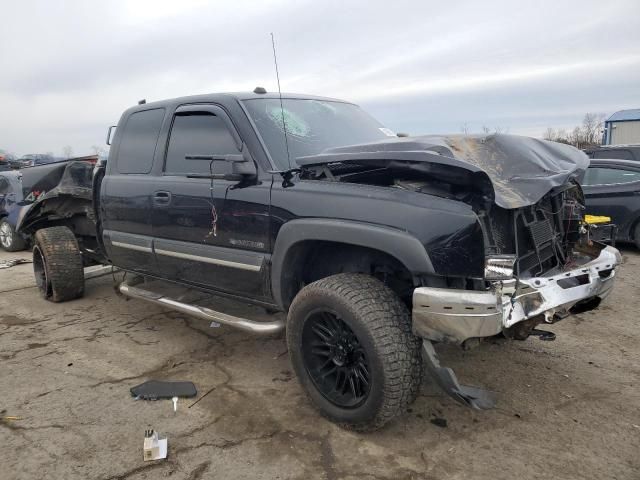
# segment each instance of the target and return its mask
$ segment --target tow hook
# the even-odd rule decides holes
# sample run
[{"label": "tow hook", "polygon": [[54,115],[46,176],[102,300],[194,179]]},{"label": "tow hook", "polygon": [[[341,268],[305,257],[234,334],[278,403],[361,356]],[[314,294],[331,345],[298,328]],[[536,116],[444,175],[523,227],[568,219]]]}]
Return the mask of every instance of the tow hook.
[{"label": "tow hook", "polygon": [[451,368],[444,367],[440,366],[439,360],[432,343],[423,339],[423,349],[426,355],[426,365],[429,372],[436,382],[446,394],[462,405],[479,410],[484,410],[494,408],[496,403],[495,396],[492,392],[479,388],[460,384],[455,374]]}]

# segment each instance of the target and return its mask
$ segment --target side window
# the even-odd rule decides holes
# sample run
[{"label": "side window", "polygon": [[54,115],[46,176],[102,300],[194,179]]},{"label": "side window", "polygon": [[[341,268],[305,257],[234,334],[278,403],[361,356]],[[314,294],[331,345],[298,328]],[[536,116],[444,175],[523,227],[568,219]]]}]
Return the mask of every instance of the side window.
[{"label": "side window", "polygon": [[117,162],[117,169],[119,173],[128,174],[140,174],[149,173],[151,170],[157,142],[165,111],[164,109],[153,109],[136,112],[129,116],[124,126],[122,138],[119,148]]},{"label": "side window", "polygon": [[631,151],[624,149],[613,149],[609,150],[605,150],[601,151],[596,150],[592,158],[617,159],[632,160],[634,159]]},{"label": "side window", "polygon": [[593,167],[587,170],[583,183],[586,185],[595,185],[618,184],[628,183],[640,181],[640,172],[630,170],[594,167]]},{"label": "side window", "polygon": [[236,144],[223,119],[208,112],[199,112],[187,114],[179,114],[174,117],[167,152],[165,166],[165,173],[176,175],[214,173],[231,173],[232,165],[226,162],[212,162],[204,160],[186,160],[185,155],[216,155],[239,154]]}]

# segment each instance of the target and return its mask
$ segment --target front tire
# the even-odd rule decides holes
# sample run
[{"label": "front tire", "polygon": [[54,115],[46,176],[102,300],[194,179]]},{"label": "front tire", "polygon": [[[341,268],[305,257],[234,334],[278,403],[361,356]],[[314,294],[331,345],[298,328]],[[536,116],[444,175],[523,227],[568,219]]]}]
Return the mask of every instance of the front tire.
[{"label": "front tire", "polygon": [[324,278],[303,288],[294,299],[289,311],[287,323],[287,340],[291,361],[301,384],[322,415],[346,428],[362,431],[376,430],[398,415],[402,414],[414,398],[421,379],[416,366],[421,363],[420,341],[410,332],[410,318],[406,307],[394,293],[380,281],[368,275],[346,273]]},{"label": "front tire", "polygon": [[84,292],[84,274],[82,258],[77,241],[73,233],[69,228],[61,226],[38,230],[35,235],[35,244],[33,250],[33,264],[36,283],[41,293],[45,299],[55,302],[62,302],[81,297]]},{"label": "front tire", "polygon": [[22,236],[16,232],[15,228],[8,222],[6,218],[3,218],[0,222],[0,247],[6,251],[13,252],[23,250],[26,248],[26,243]]}]

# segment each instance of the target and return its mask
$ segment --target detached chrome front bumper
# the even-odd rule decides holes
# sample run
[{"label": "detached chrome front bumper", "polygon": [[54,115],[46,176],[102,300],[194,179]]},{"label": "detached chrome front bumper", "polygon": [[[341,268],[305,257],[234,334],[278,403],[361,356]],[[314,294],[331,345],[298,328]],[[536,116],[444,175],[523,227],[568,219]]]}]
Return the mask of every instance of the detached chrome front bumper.
[{"label": "detached chrome front bumper", "polygon": [[550,323],[567,315],[573,306],[583,301],[596,298],[604,299],[610,292],[615,274],[615,269],[621,262],[621,255],[616,248],[597,244],[593,258],[573,270],[555,273],[549,276],[497,282],[493,282],[491,289],[485,292],[424,287],[415,288],[413,295],[412,325],[414,333],[422,338],[434,341],[459,344],[470,338],[486,337],[496,335],[518,323],[537,316],[544,315],[544,320]]}]

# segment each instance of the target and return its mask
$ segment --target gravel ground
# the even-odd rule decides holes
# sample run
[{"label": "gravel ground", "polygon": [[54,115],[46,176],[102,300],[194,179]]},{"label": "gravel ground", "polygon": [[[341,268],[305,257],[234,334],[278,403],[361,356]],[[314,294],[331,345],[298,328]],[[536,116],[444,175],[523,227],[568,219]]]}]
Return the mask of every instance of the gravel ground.
[{"label": "gravel ground", "polygon": [[[571,317],[549,328],[559,336],[554,343],[532,338],[523,342],[494,341],[466,353],[456,349],[441,350],[442,364],[453,367],[463,380],[498,392],[498,408],[483,413],[457,406],[425,378],[420,397],[405,415],[373,435],[347,432],[322,419],[309,404],[293,376],[283,337],[259,338],[223,327],[211,329],[206,323],[115,295],[111,276],[88,280],[85,298],[60,305],[43,301],[35,288],[30,264],[0,270],[0,417],[17,416],[19,420],[0,420],[0,435],[3,457],[0,479],[49,478],[53,479],[232,478],[263,479],[361,478],[498,479],[640,479],[640,297],[638,293],[640,254],[631,247],[622,247],[625,259],[614,293],[598,311]],[[175,414],[170,401],[135,401],[128,392],[132,386],[150,379],[192,380],[199,389],[198,401],[181,399]],[[169,437],[168,460],[147,463],[142,460],[143,432],[152,427]],[[219,308],[236,315],[269,317],[260,309],[219,300]],[[30,257],[29,252],[0,253],[0,259]],[[444,428],[430,422],[437,418],[448,421]]]}]

